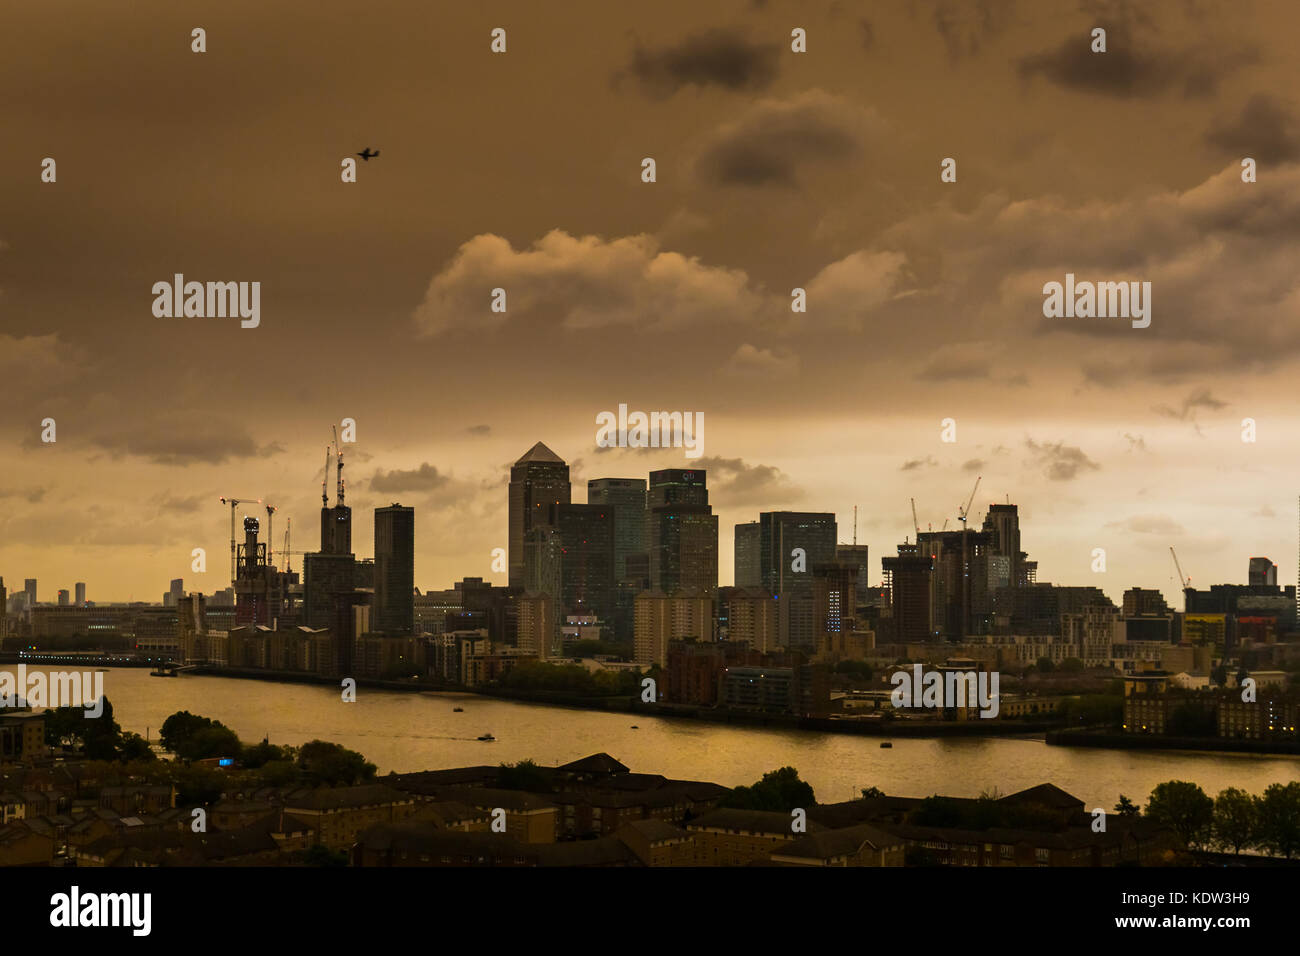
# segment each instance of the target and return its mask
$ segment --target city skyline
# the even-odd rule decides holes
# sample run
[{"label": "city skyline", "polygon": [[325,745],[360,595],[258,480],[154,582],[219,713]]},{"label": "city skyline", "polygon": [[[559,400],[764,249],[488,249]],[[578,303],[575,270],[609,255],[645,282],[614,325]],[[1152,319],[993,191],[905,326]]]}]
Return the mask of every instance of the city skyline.
[{"label": "city skyline", "polygon": [[[440,590],[450,586],[451,582],[468,577],[480,577],[494,585],[508,584],[508,573],[492,571],[494,557],[489,551],[477,565],[469,556],[459,564],[453,555],[446,560],[452,570],[440,580],[431,583],[420,569],[421,513],[431,509],[427,506],[401,509],[415,512],[414,546],[415,586],[422,591]],[[819,514],[810,502],[804,502],[800,509],[780,508],[758,503],[746,508],[732,509],[737,516],[736,521],[720,520],[718,526],[718,584],[723,587],[735,585],[734,562],[735,553],[734,532],[737,525],[758,524],[761,516],[791,512],[798,514]],[[1039,560],[1038,580],[1057,585],[1093,586],[1102,590],[1118,605],[1122,604],[1122,592],[1133,587],[1160,590],[1173,608],[1181,601],[1181,588],[1148,584],[1139,581],[1117,580],[1108,563],[1106,572],[1098,573],[1087,570],[1088,578],[1069,579],[1043,572],[1043,562]],[[343,527],[344,537],[360,541],[370,541],[374,530],[373,516],[377,513],[390,511],[399,504],[395,499],[382,504],[357,503],[355,493],[345,508],[335,500],[328,505],[327,513],[332,517],[338,514],[340,507],[347,517]],[[185,592],[199,591],[209,594],[221,591],[232,585],[225,577],[224,550],[215,550],[210,546],[205,549],[208,571],[202,575],[186,569],[178,578],[168,576],[170,595],[175,599],[178,580],[185,580]],[[859,531],[857,538],[858,545],[870,548],[868,583],[875,588],[883,583],[881,559],[893,555],[898,544],[915,543],[909,511],[907,527],[897,540],[869,539]],[[1193,587],[1204,587],[1220,583],[1246,583],[1250,577],[1250,562],[1267,557],[1272,563],[1274,580],[1284,587],[1292,582],[1280,569],[1283,564],[1274,555],[1255,552],[1242,557],[1236,575],[1230,569],[1227,576],[1210,580],[1203,577],[1189,577]],[[291,541],[296,573],[301,574],[304,568],[304,552],[329,551],[332,544],[310,538],[315,532],[308,530],[309,540],[304,541],[301,533],[295,534]],[[146,601],[156,603],[145,590],[144,596],[103,596],[92,582],[76,581],[79,593],[88,588],[91,602],[102,604]],[[835,516],[838,544],[845,546],[853,544],[853,521],[858,519],[860,528],[864,516],[850,508],[846,524],[843,512],[828,512]],[[578,489],[587,482],[641,481],[644,486],[646,479],[629,474],[610,474],[580,478],[571,476],[570,490],[585,497],[592,489]],[[1034,524],[1018,501],[1012,499],[1009,504],[1019,507],[1022,542],[1026,542],[1031,557],[1037,559],[1042,552],[1034,546],[1037,534]],[[265,507],[269,499],[248,500],[249,507],[235,511],[239,517],[256,517],[263,522],[261,543],[267,544],[267,527],[265,521]],[[972,506],[969,526],[973,531],[979,529],[990,509],[996,511],[1005,502],[989,501],[982,511],[978,505]],[[218,526],[223,526],[231,511],[228,503],[217,501],[222,507],[217,520],[205,520],[204,540],[210,540]],[[271,547],[273,562],[284,571],[285,563],[282,553],[283,537],[277,533],[280,543]],[[56,593],[54,599],[37,597],[38,603],[56,603],[63,584],[62,578],[55,578],[55,583],[45,586]],[[521,461],[535,454],[540,446],[543,454],[554,454],[544,441],[533,442]],[[918,514],[923,534],[938,532],[943,525],[928,521]],[[41,576],[21,573],[8,577],[0,575],[6,581],[41,580]],[[282,519],[295,517],[282,506],[276,506],[276,514]],[[683,470],[710,473],[706,467],[693,467],[693,462],[680,462],[692,466]],[[559,455],[559,464],[572,472],[572,464]],[[78,576],[95,578],[82,567],[78,568]],[[502,497],[506,498],[507,482],[498,489]],[[955,519],[947,519],[952,531],[959,526]],[[1166,547],[1164,553],[1172,568],[1172,560]],[[357,557],[378,557],[357,551]],[[19,589],[9,586],[9,594],[20,593]],[[503,531],[501,547],[506,547],[506,535]],[[1088,564],[1096,559],[1089,552]],[[662,469],[650,468],[647,475]],[[171,571],[180,572],[182,567],[178,565]],[[574,498],[574,505],[586,504]],[[346,543],[342,545],[345,552],[351,545]],[[215,553],[216,567],[211,563]],[[327,473],[323,468],[318,477]],[[731,574],[723,574],[724,567]],[[507,547],[507,554],[514,552]]]}]

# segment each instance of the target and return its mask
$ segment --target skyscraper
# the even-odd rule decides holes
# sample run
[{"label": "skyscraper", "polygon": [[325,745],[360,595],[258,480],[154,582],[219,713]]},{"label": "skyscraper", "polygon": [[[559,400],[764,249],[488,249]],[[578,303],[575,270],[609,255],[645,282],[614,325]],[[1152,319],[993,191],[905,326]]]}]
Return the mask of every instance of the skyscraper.
[{"label": "skyscraper", "polygon": [[650,557],[650,588],[671,596],[679,592],[712,597],[716,591],[718,579],[718,519],[709,505],[705,470],[664,469],[650,473],[647,497],[647,544]]},{"label": "skyscraper", "polygon": [[571,500],[570,474],[568,465],[541,442],[537,443],[512,466],[509,489],[508,566],[509,586],[523,588],[526,581],[526,538],[532,529],[549,525],[552,505],[569,504]]},{"label": "skyscraper", "polygon": [[627,566],[627,555],[645,552],[646,481],[642,479],[620,478],[599,478],[588,481],[588,503],[613,508],[615,520],[615,577],[618,582],[628,577]]},{"label": "skyscraper", "polygon": [[570,504],[553,505],[552,525],[558,531],[561,547],[561,578],[562,612],[567,615],[595,615],[608,625],[614,617],[616,588],[615,567],[615,514],[613,508],[601,504]]},{"label": "skyscraper", "polygon": [[836,519],[834,513],[768,512],[759,515],[761,585],[770,594],[779,596],[780,644],[787,649],[809,651],[816,647],[816,625],[812,574],[814,566],[834,562],[838,537]]},{"label": "skyscraper", "polygon": [[391,634],[408,634],[412,632],[414,617],[414,509],[394,503],[388,507],[375,509],[374,521],[375,579],[375,626],[377,630]]},{"label": "skyscraper", "polygon": [[[355,606],[350,597],[342,612],[336,598],[350,595],[356,586],[357,566],[352,553],[350,528],[351,510],[345,503],[345,486],[342,475],[343,462],[339,456],[337,472],[336,505],[329,507],[327,489],[330,456],[327,450],[324,476],[322,480],[321,538],[319,551],[304,556],[302,617],[306,625],[315,628],[333,628],[341,620],[353,621],[352,610]],[[336,662],[342,667],[345,657],[336,655]],[[350,657],[346,657],[346,662],[350,667]]]},{"label": "skyscraper", "polygon": [[756,520],[743,524],[736,524],[734,531],[734,585],[738,588],[759,588],[762,583],[762,576],[760,556],[761,544],[761,526]]},{"label": "skyscraper", "polygon": [[837,548],[837,560],[843,565],[852,566],[856,572],[855,606],[864,605],[870,603],[870,585],[868,572],[869,558],[869,545],[839,544]]},{"label": "skyscraper", "polygon": [[999,570],[990,583],[991,587],[1007,586],[1022,587],[1028,583],[1026,560],[1027,555],[1021,551],[1021,543],[1017,504],[990,504],[981,530],[989,535],[990,556],[1005,558],[1004,562],[995,562],[993,568],[998,569],[1006,568],[1006,580],[1002,580],[1002,574]]},{"label": "skyscraper", "polygon": [[59,607],[66,607],[70,606],[70,592],[66,589],[59,589],[57,592],[57,603]]},{"label": "skyscraper", "polygon": [[37,599],[37,579],[25,579],[25,583],[26,605],[29,609],[35,607]]},{"label": "skyscraper", "polygon": [[77,606],[84,606],[86,603],[86,584],[83,582],[77,582],[75,585],[75,602]]}]

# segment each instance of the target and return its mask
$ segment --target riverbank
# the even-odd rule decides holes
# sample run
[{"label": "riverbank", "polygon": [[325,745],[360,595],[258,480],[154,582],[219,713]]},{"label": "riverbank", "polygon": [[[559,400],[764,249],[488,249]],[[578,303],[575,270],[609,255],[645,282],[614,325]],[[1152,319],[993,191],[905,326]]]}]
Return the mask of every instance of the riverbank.
[{"label": "riverbank", "polygon": [[[492,698],[536,705],[694,721],[727,726],[743,726],[889,738],[1005,737],[1040,736],[1059,725],[1042,721],[975,720],[959,722],[908,719],[876,720],[806,717],[778,714],[766,714],[661,702],[648,704],[635,697],[592,697],[543,691],[528,691],[362,678],[357,678],[357,687],[407,692],[444,693]],[[286,683],[312,684],[339,687],[339,679],[304,673],[200,665],[191,674]]]},{"label": "riverbank", "polygon": [[1243,739],[1174,737],[1165,735],[1129,734],[1113,731],[1058,730],[1047,733],[1046,743],[1053,746],[1102,748],[1106,749],[1211,752],[1231,754],[1256,754],[1272,756],[1300,755],[1300,742],[1291,742]]}]

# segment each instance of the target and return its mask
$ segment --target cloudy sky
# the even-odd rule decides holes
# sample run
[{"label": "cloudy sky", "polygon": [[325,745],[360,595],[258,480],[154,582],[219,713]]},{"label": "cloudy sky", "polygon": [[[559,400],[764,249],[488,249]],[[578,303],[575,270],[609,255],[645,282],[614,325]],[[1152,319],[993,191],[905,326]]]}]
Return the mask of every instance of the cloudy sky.
[{"label": "cloudy sky", "polygon": [[[1296,580],[1300,334],[1300,64],[1292,50],[1300,9],[1289,3],[896,1],[880,4],[767,0],[449,4],[320,0],[310,11],[247,1],[18,4],[0,38],[0,384],[1,389],[0,571],[11,590],[37,576],[41,601],[83,579],[93,600],[157,600],[172,576],[206,592],[226,585],[229,515],[217,496],[264,497],[295,523],[294,549],[317,548],[320,474],[332,423],[357,420],[347,468],[357,553],[372,554],[372,508],[395,500],[416,507],[417,586],[435,588],[490,571],[491,548],[506,546],[506,466],[540,439],[572,464],[578,502],[588,479],[688,464],[680,451],[597,450],[595,416],[618,408],[704,412],[704,466],[721,521],[721,583],[731,583],[732,525],[773,509],[836,511],[847,542],[855,504],[874,565],[911,531],[910,496],[924,526],[953,519],[980,475],[975,521],[992,500],[1021,505],[1023,542],[1045,581],[1103,586],[1116,600],[1129,585],[1175,589],[1170,544],[1195,584],[1243,580],[1250,555],[1272,556],[1284,581]],[[1152,282],[1152,321],[1044,318],[1042,286],[1070,272],[1086,280]],[[260,281],[261,326],[242,330],[237,319],[154,317],[152,286],[178,272],[195,281]],[[340,160],[368,146],[382,153],[341,183]],[[191,548],[209,550],[208,574],[189,572]],[[1107,29],[1107,53],[1090,52],[1092,28]],[[1258,161],[1258,182],[1241,182],[1242,157]],[[489,51],[492,28],[507,30],[507,52]],[[207,53],[191,53],[192,28],[207,30]],[[39,181],[44,157],[57,160],[57,183]],[[943,158],[957,160],[957,183],[940,182]],[[790,311],[793,288],[807,289],[807,313]],[[495,287],[507,289],[507,313],[489,310]],[[807,30],[807,53],[790,51],[793,28]],[[57,420],[57,442],[40,442],[43,418]],[[657,182],[641,182],[642,158],[656,159]],[[1096,547],[1107,550],[1106,574],[1090,570]],[[956,420],[956,443],[941,441],[942,419]],[[1242,442],[1242,419],[1256,420],[1257,442]]]}]

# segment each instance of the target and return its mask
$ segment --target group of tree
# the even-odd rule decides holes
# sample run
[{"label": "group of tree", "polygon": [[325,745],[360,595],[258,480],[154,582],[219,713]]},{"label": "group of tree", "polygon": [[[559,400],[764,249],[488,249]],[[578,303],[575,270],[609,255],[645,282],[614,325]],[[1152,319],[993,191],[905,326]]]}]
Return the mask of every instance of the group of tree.
[{"label": "group of tree", "polygon": [[632,696],[640,692],[640,672],[633,670],[601,670],[593,672],[577,664],[557,665],[539,661],[523,661],[515,665],[500,678],[499,686],[505,689],[569,694],[590,697]]},{"label": "group of tree", "polygon": [[353,785],[373,780],[376,770],[375,765],[366,761],[363,755],[334,743],[317,740],[308,742],[297,748],[272,745],[266,739],[254,745],[244,744],[232,730],[218,721],[182,710],[168,717],[161,726],[160,737],[163,747],[183,762],[188,763],[216,758],[228,758],[243,771],[255,771],[264,785],[279,786],[291,784],[341,786]]},{"label": "group of tree", "polygon": [[80,751],[87,759],[110,761],[146,761],[154,759],[154,755],[146,741],[136,733],[122,731],[113,714],[113,706],[106,696],[102,700],[102,713],[98,716],[88,715],[84,706],[53,707],[43,711],[46,746]]},{"label": "group of tree", "polygon": [[1145,810],[1141,810],[1127,797],[1122,795],[1114,810],[1122,816],[1141,816],[1172,827],[1190,848],[1204,848],[1239,854],[1244,850],[1252,849],[1289,859],[1300,852],[1300,782],[1271,784],[1262,795],[1253,795],[1238,788],[1226,788],[1213,799],[1196,784],[1184,781],[1169,781],[1159,785],[1152,791]]}]

